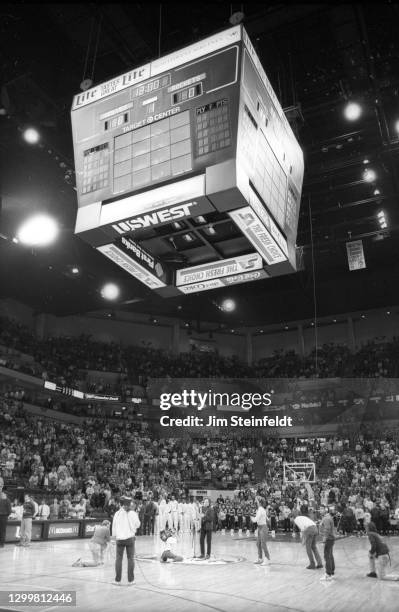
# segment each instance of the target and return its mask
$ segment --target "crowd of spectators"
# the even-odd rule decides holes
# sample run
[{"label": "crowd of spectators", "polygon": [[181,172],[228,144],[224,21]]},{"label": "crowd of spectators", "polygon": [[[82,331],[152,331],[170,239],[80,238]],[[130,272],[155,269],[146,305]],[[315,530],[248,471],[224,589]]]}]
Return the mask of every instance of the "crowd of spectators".
[{"label": "crowd of spectators", "polygon": [[[111,516],[117,507],[119,497],[126,494],[135,497],[139,512],[144,512],[148,498],[156,503],[173,495],[181,503],[188,503],[188,482],[196,482],[205,487],[235,490],[233,498],[220,498],[216,505],[219,528],[249,528],[249,517],[254,508],[256,494],[263,494],[268,501],[268,510],[272,523],[290,531],[295,513],[303,502],[313,506],[333,504],[337,507],[341,530],[349,532],[365,522],[370,515],[381,531],[386,531],[389,518],[395,511],[398,496],[399,437],[397,432],[360,431],[355,428],[351,434],[321,439],[248,438],[229,436],[197,440],[193,437],[159,438],[149,428],[148,424],[106,419],[104,409],[95,404],[87,408],[84,421],[79,424],[55,421],[35,416],[24,410],[24,403],[30,399],[25,389],[11,389],[0,396],[0,472],[6,481],[18,483],[46,499],[58,516],[85,516],[100,512]],[[89,336],[38,339],[18,322],[0,318],[0,346],[7,348],[0,355],[3,365],[64,385],[104,394],[115,392],[114,384],[101,379],[87,379],[87,371],[113,372],[118,375],[117,390],[129,395],[133,384],[146,386],[149,378],[264,378],[304,378],[349,376],[383,378],[397,375],[399,340],[395,338],[389,342],[370,342],[353,355],[346,347],[331,343],[318,350],[316,367],[315,353],[303,359],[293,351],[276,351],[272,357],[261,360],[250,368],[237,357],[225,358],[216,353],[175,355],[146,345],[125,347],[93,341]],[[284,462],[302,461],[315,463],[317,479],[311,488],[284,479]],[[70,406],[47,397],[45,407],[70,410]],[[261,478],[254,463],[260,458]]]},{"label": "crowd of spectators", "polygon": [[175,489],[180,491],[186,481],[217,482],[222,486],[253,481],[253,447],[242,448],[240,440],[219,442],[215,448],[196,443],[191,439],[156,439],[147,430],[148,425],[143,422],[139,426],[133,423],[92,418],[86,420],[78,425],[39,418],[24,411],[20,402],[2,399],[0,419],[0,462],[5,478],[18,480],[31,489],[38,488],[63,494],[79,494],[86,491],[89,482],[95,486],[108,487],[120,494],[132,494],[134,490],[151,489],[157,496]]},{"label": "crowd of spectators", "polygon": [[[304,439],[270,437],[244,438],[238,435],[195,438],[156,438],[143,422],[140,427],[134,424],[92,418],[79,425],[37,418],[24,411],[20,401],[2,398],[0,419],[0,470],[4,481],[18,483],[36,494],[38,500],[56,506],[58,517],[79,517],[100,514],[112,515],[118,506],[119,497],[126,494],[134,498],[140,511],[150,498],[156,502],[174,495],[179,502],[188,501],[188,484],[194,480],[201,487],[235,490],[233,499],[221,498],[218,503],[219,528],[249,528],[248,518],[254,507],[255,495],[262,494],[268,501],[270,518],[275,527],[284,525],[286,532],[291,529],[296,510],[304,503],[315,509],[320,505],[334,505],[341,519],[340,527],[345,533],[354,531],[360,519],[367,520],[369,514],[381,531],[387,531],[389,518],[395,513],[399,489],[399,432],[364,432],[357,435]],[[288,472],[284,475],[284,462],[309,461],[315,464],[317,479],[310,485],[295,482],[294,476]],[[255,469],[257,457],[261,462],[261,479]]]},{"label": "crowd of spectators", "polygon": [[[370,341],[353,354],[347,346],[333,343],[323,344],[317,351],[317,360],[315,350],[304,358],[293,351],[276,350],[272,356],[261,359],[249,367],[238,356],[224,357],[215,352],[203,353],[197,350],[183,354],[175,355],[167,351],[152,347],[150,343],[144,343],[140,346],[124,346],[114,343],[97,342],[87,335],[76,337],[50,337],[40,340],[24,326],[13,320],[0,317],[0,346],[7,347],[9,352],[0,355],[0,359],[3,365],[56,382],[62,385],[93,392],[111,394],[122,390],[129,395],[130,385],[141,385],[145,387],[149,378],[298,378],[313,378],[350,376],[376,378],[398,376],[399,360],[399,339],[395,337],[390,341],[383,339]],[[101,372],[112,372],[118,375],[116,382],[110,382],[101,377]],[[28,361],[17,357],[18,352],[31,357]],[[97,377],[88,378],[88,371],[97,372]]]}]

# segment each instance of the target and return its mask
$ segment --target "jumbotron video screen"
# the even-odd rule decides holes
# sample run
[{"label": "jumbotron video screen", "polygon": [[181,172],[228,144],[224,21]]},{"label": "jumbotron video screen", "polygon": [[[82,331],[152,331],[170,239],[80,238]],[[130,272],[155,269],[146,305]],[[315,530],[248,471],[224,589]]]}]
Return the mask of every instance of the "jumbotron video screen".
[{"label": "jumbotron video screen", "polygon": [[243,26],[238,25],[154,61],[76,95],[73,102],[72,119],[78,200],[78,210],[75,233],[146,286],[166,297],[197,292],[291,273],[297,270],[296,238],[304,168],[302,151]]}]

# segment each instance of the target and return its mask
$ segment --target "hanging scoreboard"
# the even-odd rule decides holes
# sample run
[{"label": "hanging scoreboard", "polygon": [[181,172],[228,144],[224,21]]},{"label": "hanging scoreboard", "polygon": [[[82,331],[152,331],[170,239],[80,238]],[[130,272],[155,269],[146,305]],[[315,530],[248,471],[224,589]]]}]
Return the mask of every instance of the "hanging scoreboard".
[{"label": "hanging scoreboard", "polygon": [[[238,269],[232,274],[238,283],[294,272],[297,268],[295,244],[303,176],[303,155],[244,28],[238,25],[76,95],[72,107],[72,121],[78,200],[78,210],[75,231],[78,235],[150,288],[165,296],[198,291],[228,284],[228,275],[208,281],[180,283],[181,278],[194,279],[197,275],[187,272],[187,268],[211,264],[225,257],[251,257],[255,252],[260,262],[255,273]],[[207,228],[214,219],[231,222],[241,240],[231,240],[225,235],[216,252],[206,239],[202,248],[184,251],[184,272],[169,269],[161,257],[174,248],[162,238],[170,227],[184,227],[200,240],[194,220],[200,218]]]}]

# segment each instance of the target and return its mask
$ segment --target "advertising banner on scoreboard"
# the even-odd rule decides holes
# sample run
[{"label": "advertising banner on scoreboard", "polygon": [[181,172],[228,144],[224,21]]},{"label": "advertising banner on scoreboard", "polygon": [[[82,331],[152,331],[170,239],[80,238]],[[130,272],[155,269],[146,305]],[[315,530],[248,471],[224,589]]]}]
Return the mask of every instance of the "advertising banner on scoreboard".
[{"label": "advertising banner on scoreboard", "polygon": [[221,279],[215,279],[207,281],[201,282],[188,285],[178,286],[179,290],[186,294],[189,294],[209,290],[219,288],[224,286],[224,285]]},{"label": "advertising banner on scoreboard", "polygon": [[242,284],[240,283],[250,282],[267,278],[269,278],[269,276],[265,270],[262,269],[257,271],[240,273],[232,276],[227,277],[222,279],[224,285],[229,286],[236,284]]},{"label": "advertising banner on scoreboard", "polygon": [[229,286],[268,278],[269,276],[265,270],[261,269],[250,272],[245,272],[230,276],[192,284],[179,286],[179,290],[186,294],[196,293],[202,291],[209,290],[225,286]]},{"label": "advertising banner on scoreboard", "polygon": [[146,272],[160,281],[165,284],[168,282],[168,275],[165,266],[157,258],[152,255],[136,242],[130,238],[124,236],[115,244],[127,254]]},{"label": "advertising banner on scoreboard", "polygon": [[176,285],[178,286],[201,282],[232,275],[248,271],[261,269],[263,264],[262,259],[258,253],[252,253],[250,254],[217,261],[176,271]]},{"label": "advertising banner on scoreboard", "polygon": [[269,213],[267,211],[262,203],[250,185],[250,187],[248,194],[248,201],[251,207],[269,232],[276,241],[279,246],[286,255],[288,255],[288,247],[287,240],[279,229]]},{"label": "advertising banner on scoreboard", "polygon": [[[158,203],[154,200],[147,205],[147,209],[134,214],[132,206],[132,213],[128,218],[126,215],[127,210],[123,208],[123,202],[114,203],[107,206],[114,206],[116,214],[116,218],[115,222],[108,224],[104,227],[105,231],[111,236],[119,236],[137,231],[172,223],[186,218],[198,216],[214,212],[214,208],[207,198],[201,197],[191,201],[168,205],[163,200]],[[105,210],[108,210],[106,205]]]},{"label": "advertising banner on scoreboard", "polygon": [[269,266],[286,261],[288,259],[272,237],[270,233],[259,219],[250,206],[249,206],[229,212],[230,216]]},{"label": "advertising banner on scoreboard", "polygon": [[[150,272],[142,265],[137,262],[120,247],[114,244],[108,244],[97,248],[101,253],[131,275],[151,289],[158,289],[166,286],[166,283],[159,279],[157,275]],[[163,272],[162,265],[158,270]]]},{"label": "advertising banner on scoreboard", "polygon": [[[155,60],[154,61],[123,74],[109,81],[100,84],[88,90],[81,92],[74,97],[72,111],[81,107],[99,100],[121,91],[151,77],[155,76],[194,60],[241,40],[241,26],[238,25],[206,38],[182,49]],[[156,92],[156,85],[154,89]]]}]

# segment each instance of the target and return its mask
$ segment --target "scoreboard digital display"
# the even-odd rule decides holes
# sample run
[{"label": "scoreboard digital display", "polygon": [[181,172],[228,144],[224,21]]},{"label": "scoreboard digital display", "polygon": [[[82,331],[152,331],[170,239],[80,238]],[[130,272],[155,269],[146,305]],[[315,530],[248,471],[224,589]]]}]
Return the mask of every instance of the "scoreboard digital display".
[{"label": "scoreboard digital display", "polygon": [[[241,242],[228,244],[225,236],[218,250],[225,258],[249,256],[255,251],[260,258],[259,274],[235,273],[236,282],[245,282],[296,271],[296,238],[303,174],[303,154],[243,27],[238,25],[76,95],[72,107],[72,121],[78,200],[78,210],[75,232],[134,277],[162,295],[194,292],[194,283],[178,284],[179,270],[170,269],[161,259],[176,242],[170,239],[167,246],[161,230],[171,231],[183,225],[203,246],[195,252],[186,248],[184,268],[212,263],[216,252],[197,227],[197,218],[208,228],[213,215],[235,224],[242,236]],[[162,268],[162,275],[158,276],[136,259],[140,248]],[[204,288],[227,285],[226,279],[207,280]],[[136,249],[122,248],[120,236],[132,239]]]}]

